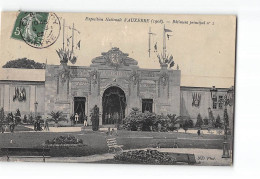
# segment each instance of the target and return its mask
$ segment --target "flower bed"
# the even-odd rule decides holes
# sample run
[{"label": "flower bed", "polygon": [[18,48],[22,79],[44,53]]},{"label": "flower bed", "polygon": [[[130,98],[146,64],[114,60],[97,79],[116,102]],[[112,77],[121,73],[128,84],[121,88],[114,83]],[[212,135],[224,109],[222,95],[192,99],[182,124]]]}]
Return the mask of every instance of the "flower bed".
[{"label": "flower bed", "polygon": [[137,150],[125,152],[121,153],[122,154],[115,155],[114,159],[119,161],[123,161],[132,163],[145,164],[158,164],[169,165],[176,164],[176,158],[170,156],[169,154],[157,151],[158,150],[152,150],[149,149],[145,150]]},{"label": "flower bed", "polygon": [[67,145],[71,146],[76,145],[76,146],[81,145],[83,145],[83,140],[81,139],[77,139],[76,137],[72,136],[60,136],[58,137],[57,137],[51,140],[47,140],[45,141],[45,145],[60,146],[60,145],[65,146],[69,146]]}]

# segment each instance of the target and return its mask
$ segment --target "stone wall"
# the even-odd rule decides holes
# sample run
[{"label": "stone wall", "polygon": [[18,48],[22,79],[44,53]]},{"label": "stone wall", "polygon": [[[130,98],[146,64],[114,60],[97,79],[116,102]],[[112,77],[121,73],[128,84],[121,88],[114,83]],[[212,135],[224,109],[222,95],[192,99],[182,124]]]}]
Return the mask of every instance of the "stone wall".
[{"label": "stone wall", "polygon": [[[208,118],[208,108],[210,107],[215,118],[219,115],[222,119],[224,112],[224,106],[220,107],[218,103],[215,110],[212,103],[210,88],[200,87],[180,87],[181,72],[179,70],[145,69],[141,69],[137,67],[127,67],[116,69],[109,67],[75,67],[77,66],[70,67],[71,73],[71,79],[62,83],[59,74],[61,70],[61,66],[55,65],[47,65],[45,73],[45,82],[21,81],[0,81],[0,105],[7,112],[15,112],[18,108],[23,115],[35,112],[35,102],[38,102],[37,112],[42,115],[49,116],[52,111],[56,112],[61,111],[69,118],[71,114],[74,114],[74,97],[83,97],[86,99],[85,108],[86,113],[89,117],[90,124],[90,111],[96,104],[100,109],[100,125],[102,121],[102,99],[104,91],[110,87],[116,86],[122,89],[125,93],[127,105],[124,115],[128,115],[133,107],[138,107],[141,111],[142,107],[142,99],[153,99],[153,112],[160,114],[175,114],[178,116],[187,116],[196,122],[198,114],[201,114],[202,118]],[[16,87],[25,89],[26,95],[26,101],[13,100]],[[230,120],[233,124],[233,105],[227,107]],[[218,89],[217,96],[224,96],[228,89]],[[194,105],[194,97],[199,98],[199,105]]]},{"label": "stone wall", "polygon": [[[212,103],[210,88],[200,87],[181,87],[181,91],[180,98],[181,99],[180,103],[181,107],[180,106],[181,111],[180,112],[181,116],[187,116],[191,118],[196,123],[198,114],[200,114],[202,118],[202,119],[207,118],[209,118],[209,115],[208,108],[212,108],[211,109],[216,120],[218,114],[222,120],[223,119],[224,113],[224,104],[221,109],[220,105],[219,107],[219,103],[218,102],[215,110],[213,107],[213,101]],[[233,106],[227,106],[228,113],[229,117],[230,125],[233,125]],[[218,89],[217,96],[219,100],[219,96],[223,96],[227,94],[228,89],[220,88],[222,89]],[[200,103],[198,106],[192,105],[193,101],[193,97],[194,95],[196,99],[196,94],[198,99],[200,94]]]},{"label": "stone wall", "polygon": [[55,103],[57,99],[57,95],[58,91],[57,86],[58,81],[57,74],[57,67],[52,65],[48,65],[46,66],[45,77],[45,117],[49,116],[52,110],[53,112],[55,109]]},{"label": "stone wall", "polygon": [[[26,114],[27,115],[31,113],[35,114],[35,102],[37,101],[38,105],[37,106],[37,113],[41,115],[43,115],[45,110],[45,103],[44,99],[45,91],[44,82],[39,82],[19,81],[1,81],[0,84],[0,106],[3,107],[6,113],[13,112],[14,114],[16,110],[19,109],[22,115],[22,116]],[[15,99],[14,101],[15,89],[18,88],[20,92],[23,88],[25,91],[26,100],[21,100]]]},{"label": "stone wall", "polygon": [[[70,67],[71,79],[68,81],[61,83],[61,78],[59,74],[62,71],[61,66],[48,65],[46,69],[45,96],[45,115],[49,115],[53,111],[62,111],[69,119],[70,114],[74,114],[74,97],[83,97],[86,99],[85,108],[85,113],[90,117],[90,111],[96,104],[99,108],[101,117],[103,112],[102,99],[104,91],[110,87],[116,86],[120,88],[124,91],[127,105],[125,111],[125,115],[128,115],[133,107],[137,107],[142,111],[142,99],[153,99],[153,112],[157,113],[172,114],[180,115],[180,70],[166,70],[156,69],[152,70],[144,69],[140,69],[136,66],[124,67],[117,69],[107,66],[75,67],[77,66]],[[100,116],[100,124],[103,122]]]}]

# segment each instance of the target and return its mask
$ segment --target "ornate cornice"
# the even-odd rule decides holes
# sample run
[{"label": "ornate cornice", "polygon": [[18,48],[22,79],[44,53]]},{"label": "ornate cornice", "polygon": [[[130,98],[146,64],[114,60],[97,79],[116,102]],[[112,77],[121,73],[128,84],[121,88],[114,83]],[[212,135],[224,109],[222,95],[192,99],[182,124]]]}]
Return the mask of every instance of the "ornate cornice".
[{"label": "ornate cornice", "polygon": [[92,65],[104,65],[112,67],[116,69],[117,69],[120,67],[125,66],[136,65],[138,64],[137,61],[131,58],[129,58],[127,53],[123,53],[123,52],[118,49],[120,48],[114,47],[112,49],[107,52],[105,52],[101,53],[102,56],[97,57],[92,60]]}]

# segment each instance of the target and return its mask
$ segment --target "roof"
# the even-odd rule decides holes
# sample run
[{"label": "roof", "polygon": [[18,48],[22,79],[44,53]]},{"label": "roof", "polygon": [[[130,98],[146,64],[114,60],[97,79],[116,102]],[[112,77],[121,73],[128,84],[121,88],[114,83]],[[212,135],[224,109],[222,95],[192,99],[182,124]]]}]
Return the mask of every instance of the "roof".
[{"label": "roof", "polygon": [[9,68],[0,68],[0,81],[31,81],[44,82],[45,80],[45,69],[27,69]]}]

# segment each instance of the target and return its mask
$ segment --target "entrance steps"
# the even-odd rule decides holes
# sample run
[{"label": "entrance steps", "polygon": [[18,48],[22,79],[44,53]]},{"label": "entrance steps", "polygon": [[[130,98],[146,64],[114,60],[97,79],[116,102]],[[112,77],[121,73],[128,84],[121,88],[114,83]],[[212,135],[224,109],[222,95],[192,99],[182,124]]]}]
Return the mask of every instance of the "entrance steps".
[{"label": "entrance steps", "polygon": [[110,131],[115,130],[117,130],[116,125],[112,124],[110,125],[101,125],[99,128],[100,131],[108,131],[110,127]]},{"label": "entrance steps", "polygon": [[[113,128],[114,130],[118,130],[117,129],[115,125],[100,125],[99,127],[99,131],[108,131],[109,127],[111,131]],[[92,126],[88,126],[86,127],[82,126],[81,129],[81,131],[92,131]]]},{"label": "entrance steps", "polygon": [[116,124],[104,124],[106,125],[101,125],[98,127],[103,128],[110,128],[108,127],[112,128],[116,128]]}]

